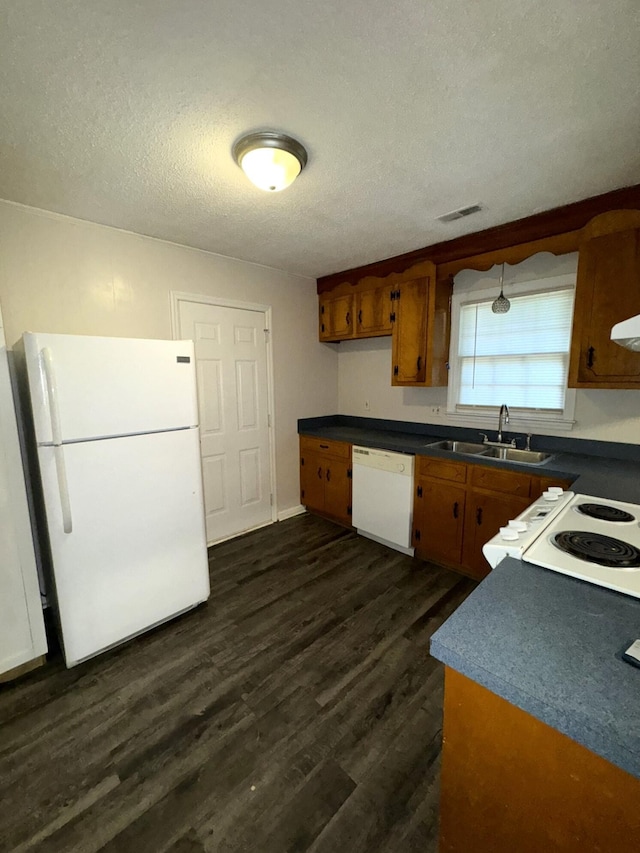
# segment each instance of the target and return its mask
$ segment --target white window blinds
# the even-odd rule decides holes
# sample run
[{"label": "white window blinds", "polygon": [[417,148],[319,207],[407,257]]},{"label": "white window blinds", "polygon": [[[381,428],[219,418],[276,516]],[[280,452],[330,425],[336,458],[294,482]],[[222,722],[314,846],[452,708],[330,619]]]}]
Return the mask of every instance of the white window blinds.
[{"label": "white window blinds", "polygon": [[498,406],[506,401],[512,407],[534,410],[563,411],[565,401],[574,292],[570,288],[511,297],[511,308],[507,314],[493,314],[490,301],[461,305],[458,356],[459,382],[458,406]]}]

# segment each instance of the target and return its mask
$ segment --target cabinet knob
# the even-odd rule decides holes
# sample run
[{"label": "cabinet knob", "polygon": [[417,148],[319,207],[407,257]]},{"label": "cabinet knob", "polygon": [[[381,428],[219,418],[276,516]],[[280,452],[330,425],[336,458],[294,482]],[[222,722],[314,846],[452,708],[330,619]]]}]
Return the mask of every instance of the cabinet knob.
[{"label": "cabinet knob", "polygon": [[591,346],[587,349],[587,367],[592,368],[594,364],[595,347]]},{"label": "cabinet knob", "polygon": [[331,476],[330,470],[331,469],[327,468],[326,473],[326,478],[327,482],[330,482]]},{"label": "cabinet knob", "polygon": [[317,475],[319,479],[322,479],[322,468],[320,467],[318,467]]},{"label": "cabinet knob", "polygon": [[457,501],[453,503],[453,516],[456,520],[458,518],[459,510],[459,505]]},{"label": "cabinet knob", "polygon": [[482,507],[477,507],[476,514],[476,519],[477,525],[481,525],[482,523]]}]

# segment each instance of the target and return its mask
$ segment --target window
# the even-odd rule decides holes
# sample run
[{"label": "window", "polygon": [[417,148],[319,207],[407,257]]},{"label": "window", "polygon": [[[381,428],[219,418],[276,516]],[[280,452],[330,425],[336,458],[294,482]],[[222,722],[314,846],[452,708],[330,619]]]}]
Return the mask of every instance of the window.
[{"label": "window", "polygon": [[572,421],[575,394],[566,390],[573,309],[575,276],[561,276],[556,278],[514,285],[508,295],[512,306],[507,314],[494,314],[490,308],[497,293],[492,291],[470,292],[453,295],[453,311],[449,411],[460,415],[494,417],[494,408],[506,402],[513,414],[525,421]]}]

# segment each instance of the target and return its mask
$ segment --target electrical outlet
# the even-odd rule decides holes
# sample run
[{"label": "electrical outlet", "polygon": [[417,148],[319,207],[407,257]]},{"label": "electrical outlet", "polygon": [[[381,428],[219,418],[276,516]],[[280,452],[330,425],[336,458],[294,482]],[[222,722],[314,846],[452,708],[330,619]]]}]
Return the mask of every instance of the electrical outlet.
[{"label": "electrical outlet", "polygon": [[431,406],[431,414],[436,415],[440,415],[440,406]]},{"label": "electrical outlet", "polygon": [[365,411],[369,411],[370,409],[370,402],[367,398],[364,402],[364,407]]}]

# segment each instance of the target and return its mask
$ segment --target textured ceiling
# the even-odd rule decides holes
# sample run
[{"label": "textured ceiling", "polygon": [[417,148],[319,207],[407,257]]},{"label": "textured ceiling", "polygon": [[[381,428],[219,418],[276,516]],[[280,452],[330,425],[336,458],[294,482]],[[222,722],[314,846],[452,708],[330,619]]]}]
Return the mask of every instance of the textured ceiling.
[{"label": "textured ceiling", "polygon": [[[0,197],[296,272],[317,276],[387,257],[640,181],[640,4],[633,0],[323,0],[0,0]],[[272,128],[297,136],[309,150],[309,166],[289,190],[271,196],[251,186],[230,157],[231,144],[245,131]],[[437,215],[477,201],[486,207],[480,214],[445,226],[433,220]]]}]

